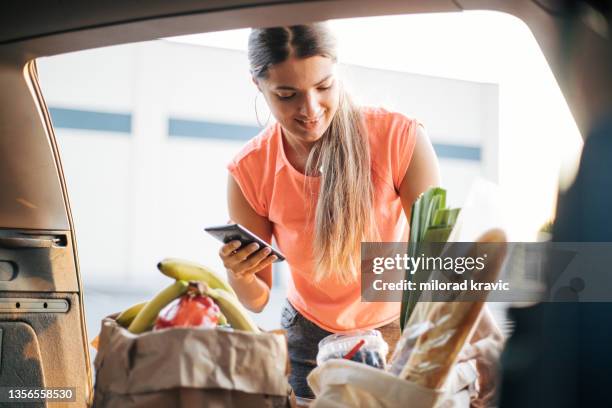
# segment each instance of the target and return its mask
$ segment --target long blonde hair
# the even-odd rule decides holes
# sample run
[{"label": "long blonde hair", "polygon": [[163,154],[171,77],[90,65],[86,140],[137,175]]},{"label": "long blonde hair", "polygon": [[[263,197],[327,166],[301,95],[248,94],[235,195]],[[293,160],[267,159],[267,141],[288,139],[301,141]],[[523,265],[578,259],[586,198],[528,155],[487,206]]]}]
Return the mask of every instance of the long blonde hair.
[{"label": "long blonde hair", "polygon": [[[362,241],[379,240],[374,215],[374,201],[369,144],[360,110],[352,102],[346,91],[342,88],[338,108],[328,128],[311,150],[306,165],[306,174],[317,174],[320,168],[322,173],[319,185],[319,195],[315,212],[314,240],[313,247],[315,263],[315,282],[334,277],[345,284],[356,280],[360,269],[360,245]],[[257,77],[265,77],[270,66],[283,62],[293,53],[297,58],[305,58],[318,55],[337,60],[334,37],[325,24],[318,23],[307,25],[253,29],[249,38],[249,58],[252,74]]]}]

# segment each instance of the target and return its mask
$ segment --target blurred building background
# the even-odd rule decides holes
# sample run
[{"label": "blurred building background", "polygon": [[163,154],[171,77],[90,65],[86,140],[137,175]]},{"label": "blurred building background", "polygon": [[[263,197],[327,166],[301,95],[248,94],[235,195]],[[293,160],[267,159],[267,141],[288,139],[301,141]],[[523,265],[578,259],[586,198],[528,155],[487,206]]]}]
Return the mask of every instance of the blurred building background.
[{"label": "blurred building background", "polygon": [[[156,269],[156,263],[165,256],[181,257],[201,262],[225,274],[217,254],[220,244],[204,232],[203,227],[227,222],[226,197],[227,164],[246,141],[260,132],[254,109],[264,121],[269,113],[261,96],[255,104],[256,90],[250,79],[244,44],[236,47],[193,41],[159,40],[38,59],[41,86],[52,116],[65,173],[76,231],[81,274],[85,287],[85,303],[90,338],[97,333],[101,317],[150,297],[169,282]],[[462,67],[466,62],[457,60],[458,48],[481,50],[463,55],[476,67],[480,62],[498,58],[500,65],[511,60],[507,49],[502,60],[504,41],[517,40],[506,32],[468,41],[459,34],[474,29],[474,20],[491,24],[492,13],[485,18],[477,14],[470,20],[461,20],[464,31],[448,32],[448,42],[437,51],[449,59],[445,61],[430,58],[436,65],[435,76],[389,63],[388,69],[379,57],[373,64],[361,63],[358,57],[378,48],[378,44],[363,44],[353,60],[341,64],[341,76],[358,103],[386,107],[423,121],[440,160],[443,183],[452,205],[461,206],[474,180],[481,177],[501,185],[518,203],[534,199],[542,204],[536,216],[540,219],[553,207],[561,151],[533,152],[543,144],[531,144],[535,132],[548,141],[555,136],[559,145],[578,134],[562,100],[554,103],[563,111],[562,123],[568,123],[565,133],[554,130],[543,136],[539,126],[542,115],[558,115],[559,110],[530,117],[526,114],[548,102],[549,95],[540,94],[525,80],[501,70],[465,80],[465,75],[445,75],[439,64]],[[256,319],[263,328],[278,328],[287,270],[282,264],[276,268],[271,303]],[[528,75],[537,81],[557,90],[544,62],[542,70]],[[506,15],[499,21],[525,29],[518,20],[508,23]],[[517,203],[517,216],[528,217]],[[526,37],[530,49],[537,51],[537,45]],[[421,28],[423,38],[436,35]],[[533,190],[543,192],[540,197],[529,196]],[[541,66],[543,59],[538,53],[535,58]],[[419,24],[416,17],[402,17]],[[348,29],[338,22],[339,32]],[[394,53],[406,51],[392,47]],[[411,54],[418,63],[420,56]],[[543,162],[543,156],[554,158]]]}]

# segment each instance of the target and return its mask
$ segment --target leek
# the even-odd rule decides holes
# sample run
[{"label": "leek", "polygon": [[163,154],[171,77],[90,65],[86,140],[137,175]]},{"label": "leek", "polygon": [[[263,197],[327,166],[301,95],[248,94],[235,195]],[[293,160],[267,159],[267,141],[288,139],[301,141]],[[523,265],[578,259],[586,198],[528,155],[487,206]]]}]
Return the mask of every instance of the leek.
[{"label": "leek", "polygon": [[[456,208],[451,209],[446,207],[446,190],[438,187],[434,187],[421,194],[413,204],[411,212],[409,244],[407,249],[409,257],[415,257],[419,252],[420,244],[426,242],[446,242],[458,217],[460,209]],[[420,295],[420,291],[404,291],[402,299],[400,318],[400,324],[402,332],[409,319]],[[425,273],[413,275],[407,270],[405,274],[405,279],[413,281],[418,284],[427,280],[430,277]]]}]

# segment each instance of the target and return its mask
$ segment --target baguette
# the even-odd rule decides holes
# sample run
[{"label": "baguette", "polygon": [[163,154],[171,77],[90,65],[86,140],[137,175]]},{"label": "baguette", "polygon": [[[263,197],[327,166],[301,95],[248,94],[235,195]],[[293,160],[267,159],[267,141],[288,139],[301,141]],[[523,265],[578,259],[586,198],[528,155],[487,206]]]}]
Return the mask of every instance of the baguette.
[{"label": "baguette", "polygon": [[[487,296],[481,296],[479,301],[463,301],[418,303],[413,317],[421,319],[425,316],[433,325],[431,329],[420,335],[416,342],[414,350],[399,377],[430,389],[440,389],[444,384],[462,348],[472,335],[485,302]],[[479,274],[478,281],[485,282],[493,282],[497,277],[506,254],[505,235],[501,230],[496,229],[486,232],[476,243],[496,243],[503,244],[488,260],[487,265]],[[409,326],[416,322],[409,322]]]}]

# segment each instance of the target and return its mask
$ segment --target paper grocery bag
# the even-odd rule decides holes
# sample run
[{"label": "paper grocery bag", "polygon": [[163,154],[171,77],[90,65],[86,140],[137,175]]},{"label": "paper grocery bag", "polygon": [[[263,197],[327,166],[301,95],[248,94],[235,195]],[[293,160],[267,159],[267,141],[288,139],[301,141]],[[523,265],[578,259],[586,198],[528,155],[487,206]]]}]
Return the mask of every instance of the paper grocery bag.
[{"label": "paper grocery bag", "polygon": [[179,328],[157,331],[136,335],[119,326],[112,318],[105,318],[102,323],[98,352],[95,359],[96,378],[93,408],[123,407],[127,408],[146,407],[290,407],[290,389],[286,376],[287,348],[284,335],[271,333],[252,333],[236,331]]},{"label": "paper grocery bag", "polygon": [[330,359],[312,371],[308,378],[308,382],[316,397],[310,408],[372,407],[389,408],[403,407],[418,408],[458,408],[469,407],[471,390],[470,386],[476,381],[477,375],[476,369],[468,363],[458,364],[450,374],[444,390],[432,390],[399,378],[385,371],[371,367],[367,365],[344,359]]}]

